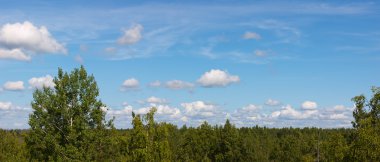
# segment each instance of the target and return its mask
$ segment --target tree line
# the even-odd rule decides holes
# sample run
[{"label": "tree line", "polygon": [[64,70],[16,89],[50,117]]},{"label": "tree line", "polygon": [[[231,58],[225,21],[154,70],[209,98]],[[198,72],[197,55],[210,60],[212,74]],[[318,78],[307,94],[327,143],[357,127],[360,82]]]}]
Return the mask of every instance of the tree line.
[{"label": "tree line", "polygon": [[54,79],[55,87],[34,90],[32,104],[33,111],[30,115],[29,121],[30,129],[24,130],[0,130],[0,161],[302,161],[380,161],[380,88],[372,88],[373,95],[369,100],[363,95],[357,96],[352,99],[355,104],[353,128],[326,129],[316,128],[271,128],[255,126],[237,128],[227,120],[224,125],[211,125],[206,122],[197,127],[178,126],[164,122],[156,122],[154,116],[156,109],[152,108],[149,113],[140,115],[132,113],[132,129],[116,129],[113,125],[113,119],[107,121],[103,109],[106,105],[98,98],[99,92],[94,76],[88,75],[83,66],[68,73],[59,68],[58,75]]}]

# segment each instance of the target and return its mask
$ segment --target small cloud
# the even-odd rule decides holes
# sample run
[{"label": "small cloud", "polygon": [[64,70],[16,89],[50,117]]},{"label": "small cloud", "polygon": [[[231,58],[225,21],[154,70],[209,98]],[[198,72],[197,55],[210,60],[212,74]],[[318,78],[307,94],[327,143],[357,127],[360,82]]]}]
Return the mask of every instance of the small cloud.
[{"label": "small cloud", "polygon": [[13,81],[10,81],[6,82],[3,86],[4,90],[13,91],[20,91],[25,89],[24,86],[24,82],[22,81],[17,81],[11,82]]},{"label": "small cloud", "polygon": [[250,104],[242,108],[243,111],[255,111],[262,108],[260,107],[262,106],[259,106],[252,104]]},{"label": "small cloud", "polygon": [[247,32],[243,34],[242,38],[245,39],[250,40],[248,39],[253,39],[260,40],[261,38],[261,37],[258,33],[252,32],[247,31]]},{"label": "small cloud", "polygon": [[166,99],[160,98],[153,96],[150,97],[145,100],[145,102],[153,104],[162,104],[167,103]]},{"label": "small cloud", "polygon": [[266,105],[273,106],[277,106],[281,104],[279,101],[272,99],[268,99],[265,103]]},{"label": "small cloud", "polygon": [[0,47],[0,59],[12,59],[22,61],[30,61],[31,59],[31,57],[30,56],[25,54],[22,50],[15,48],[17,49],[11,49],[9,50],[5,49],[1,49]]},{"label": "small cloud", "polygon": [[83,62],[84,62],[82,57],[80,55],[76,55],[74,58],[75,61],[81,64],[83,64]]},{"label": "small cloud", "polygon": [[116,52],[118,50],[116,48],[112,47],[108,47],[104,49],[105,52],[111,54]]},{"label": "small cloud", "polygon": [[212,52],[212,49],[214,48],[210,47],[205,47],[201,49],[200,54],[207,57],[211,59],[213,59],[217,58],[217,55]]},{"label": "small cloud", "polygon": [[216,109],[216,105],[208,103],[206,103],[203,101],[193,101],[195,102],[185,103],[181,103],[181,105],[185,110],[185,114],[189,116],[200,116],[207,117],[214,116]]},{"label": "small cloud", "polygon": [[161,82],[157,80],[158,81],[156,81],[149,83],[149,86],[152,87],[160,87],[161,86]]},{"label": "small cloud", "polygon": [[141,33],[143,29],[143,26],[139,24],[136,24],[131,27],[131,28],[123,30],[123,35],[116,41],[120,44],[123,45],[127,44],[128,45],[134,44],[141,40],[142,36]]},{"label": "small cloud", "polygon": [[134,78],[129,78],[131,79],[128,79],[123,82],[121,90],[124,91],[133,90],[137,90],[139,87],[139,82],[138,80]]},{"label": "small cloud", "polygon": [[168,81],[165,83],[165,87],[171,89],[177,90],[182,89],[190,89],[190,90],[194,88],[194,84],[187,82],[179,80],[170,80],[172,81]]},{"label": "small cloud", "polygon": [[346,111],[349,109],[347,108],[343,105],[337,105],[333,107],[333,111],[342,112],[342,111]]},{"label": "small cloud", "polygon": [[44,87],[50,88],[54,88],[55,84],[53,81],[53,77],[49,75],[47,75],[43,77],[34,77],[30,79],[29,79],[28,83],[29,81],[30,88],[37,89],[42,89]]},{"label": "small cloud", "polygon": [[79,47],[80,51],[85,52],[89,49],[88,48],[87,45],[81,44]]},{"label": "small cloud", "polygon": [[306,101],[302,103],[301,108],[305,110],[312,110],[317,108],[317,103],[312,101]]},{"label": "small cloud", "polygon": [[255,50],[254,52],[255,56],[260,57],[268,56],[267,55],[267,51],[261,50]]},{"label": "small cloud", "polygon": [[0,110],[10,110],[12,107],[12,103],[10,102],[0,102]]},{"label": "small cloud", "polygon": [[334,120],[342,120],[350,118],[344,114],[333,114],[329,116],[329,119]]},{"label": "small cloud", "polygon": [[197,82],[202,86],[205,87],[224,87],[229,85],[230,84],[235,83],[240,81],[240,80],[239,76],[233,75],[228,74],[228,72],[217,69],[213,69],[208,72],[204,73],[198,80]]},{"label": "small cloud", "polygon": [[184,116],[179,119],[184,122],[188,122],[189,118],[188,120],[188,117]]}]

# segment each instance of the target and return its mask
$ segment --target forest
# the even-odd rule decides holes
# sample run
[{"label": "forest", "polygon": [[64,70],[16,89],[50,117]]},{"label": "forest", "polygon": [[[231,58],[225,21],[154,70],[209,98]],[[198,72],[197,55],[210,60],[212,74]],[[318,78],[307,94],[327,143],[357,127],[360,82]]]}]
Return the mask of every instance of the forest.
[{"label": "forest", "polygon": [[353,115],[352,128],[323,129],[319,128],[272,128],[256,126],[237,128],[227,119],[224,125],[211,125],[206,122],[197,127],[178,126],[164,122],[156,122],[154,117],[156,110],[153,106],[148,114],[138,114],[132,113],[132,129],[116,129],[113,125],[113,120],[105,120],[105,113],[101,108],[105,105],[98,99],[99,91],[94,76],[88,75],[83,66],[68,73],[59,68],[57,77],[54,79],[55,87],[51,88],[35,89],[31,105],[34,111],[30,114],[29,121],[30,128],[26,130],[0,130],[0,161],[137,161],[272,161],[380,161],[380,87],[372,87],[372,96],[368,99],[363,95],[356,96],[351,99],[355,104]]}]

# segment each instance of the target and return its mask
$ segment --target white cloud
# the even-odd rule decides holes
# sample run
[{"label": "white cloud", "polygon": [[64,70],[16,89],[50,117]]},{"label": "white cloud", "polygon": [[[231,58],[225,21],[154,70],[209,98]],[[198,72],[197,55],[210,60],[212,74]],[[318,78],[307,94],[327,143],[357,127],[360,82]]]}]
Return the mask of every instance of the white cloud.
[{"label": "white cloud", "polygon": [[11,50],[5,49],[1,49],[0,47],[0,59],[12,59],[22,61],[27,61],[31,60],[31,57],[27,55],[21,50],[17,48],[15,49],[9,49]]},{"label": "white cloud", "polygon": [[181,117],[181,112],[178,108],[174,108],[170,107],[167,105],[159,105],[155,107],[157,108],[157,114],[169,115],[170,117],[175,118]]},{"label": "white cloud", "polygon": [[117,42],[120,44],[126,44],[131,45],[129,44],[134,44],[141,40],[142,36],[141,33],[143,29],[143,26],[139,24],[136,24],[131,27],[132,28],[126,29],[123,32],[123,33],[122,37],[119,38]]},{"label": "white cloud", "polygon": [[116,48],[112,47],[108,47],[104,49],[104,51],[111,54],[116,52],[118,50]]},{"label": "white cloud", "polygon": [[189,121],[188,117],[184,116],[180,118],[182,120],[180,121],[187,122]]},{"label": "white cloud", "polygon": [[247,31],[247,32],[243,34],[242,38],[245,39],[254,39],[258,40],[262,38],[261,37],[258,33],[252,32]]},{"label": "white cloud", "polygon": [[31,23],[26,21],[22,23],[7,24],[3,25],[0,29],[0,46],[4,47],[5,49],[0,50],[0,58],[4,58],[13,59],[24,61],[30,60],[31,58],[30,54],[39,53],[67,53],[67,51],[63,45],[59,43],[52,37],[50,33],[45,26],[37,27]]},{"label": "white cloud", "polygon": [[169,119],[165,117],[175,118],[179,118],[183,116],[181,116],[181,111],[177,108],[170,107],[169,105],[159,105],[144,107],[138,108],[134,108],[130,105],[126,104],[122,104],[124,105],[124,108],[120,110],[117,110],[109,109],[106,114],[120,116],[131,115],[132,113],[133,112],[137,114],[148,114],[152,107],[154,107],[157,109],[156,114],[156,118],[159,118],[164,117],[164,118],[165,119]]},{"label": "white cloud", "polygon": [[332,120],[342,120],[350,118],[344,114],[333,114],[328,117]]},{"label": "white cloud", "polygon": [[255,50],[254,52],[255,56],[260,57],[268,56],[267,55],[267,51],[261,50]]},{"label": "white cloud", "polygon": [[333,107],[333,111],[341,112],[349,110],[349,108],[347,108],[343,105],[337,105]]},{"label": "white cloud", "polygon": [[301,106],[303,108],[301,109],[310,110],[318,108],[317,107],[317,103],[312,101],[307,101],[303,102]]},{"label": "white cloud", "polygon": [[265,103],[266,105],[273,106],[277,106],[281,104],[279,101],[272,99],[268,99]]},{"label": "white cloud", "polygon": [[262,106],[259,106],[252,104],[250,104],[242,108],[243,111],[255,111],[262,108],[260,107]]},{"label": "white cloud", "polygon": [[233,75],[228,74],[226,71],[224,71],[217,69],[213,69],[208,72],[204,73],[198,80],[197,82],[201,84],[201,86],[206,87],[224,87],[232,83],[235,83],[240,81],[240,80],[239,76]]},{"label": "white cloud", "polygon": [[129,78],[131,79],[128,79],[123,82],[121,90],[125,91],[130,90],[137,90],[139,87],[139,82],[138,80],[134,78]]},{"label": "white cloud", "polygon": [[192,90],[190,89],[194,88],[194,84],[187,82],[179,80],[170,80],[172,81],[168,81],[165,83],[165,87],[167,87],[167,88],[176,90],[183,89],[188,89]]},{"label": "white cloud", "polygon": [[6,82],[3,86],[4,90],[15,91],[19,91],[24,90],[24,82],[22,81],[17,81],[11,82],[13,81],[10,81]]},{"label": "white cloud", "polygon": [[213,104],[206,103],[202,101],[194,101],[196,102],[185,103],[181,103],[181,105],[184,109],[185,107],[185,114],[189,116],[195,116],[199,115],[201,116],[208,117],[213,116],[214,113],[212,112],[216,111],[216,106]]},{"label": "white cloud", "polygon": [[318,112],[318,110],[310,110],[298,111],[294,109],[289,105],[285,105],[287,106],[283,106],[282,110],[273,112],[271,115],[273,117],[278,117],[286,119],[298,120],[303,119],[308,119],[317,118]]},{"label": "white cloud", "polygon": [[161,82],[157,80],[158,81],[156,81],[149,83],[149,86],[152,87],[160,87],[161,86]]},{"label": "white cloud", "polygon": [[152,96],[146,99],[147,104],[148,103],[159,104],[162,104],[168,102],[164,99],[153,96]]},{"label": "white cloud", "polygon": [[87,45],[81,44],[79,47],[80,51],[86,52],[88,49]]},{"label": "white cloud", "polygon": [[34,77],[30,79],[29,79],[28,83],[29,81],[30,88],[41,89],[44,87],[50,88],[54,88],[55,85],[53,81],[53,77],[49,75],[47,75],[43,77]]},{"label": "white cloud", "polygon": [[260,120],[262,118],[261,115],[257,114],[256,115],[245,117],[249,120],[254,120],[252,121]]},{"label": "white cloud", "polygon": [[132,106],[128,105],[125,105],[123,109],[119,110],[114,110],[109,108],[107,112],[107,114],[112,115],[131,115],[133,110]]},{"label": "white cloud", "polygon": [[79,55],[76,55],[74,58],[75,61],[81,64],[85,63],[84,62],[83,58]]},{"label": "white cloud", "polygon": [[0,102],[0,110],[10,110],[12,107],[12,103],[10,102]]}]

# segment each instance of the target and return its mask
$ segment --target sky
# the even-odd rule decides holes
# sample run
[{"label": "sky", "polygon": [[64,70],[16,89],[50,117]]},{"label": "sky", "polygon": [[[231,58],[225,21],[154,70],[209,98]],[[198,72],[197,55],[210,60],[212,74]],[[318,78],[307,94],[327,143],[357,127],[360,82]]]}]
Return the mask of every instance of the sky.
[{"label": "sky", "polygon": [[157,107],[156,117],[158,121],[168,122],[178,125],[197,126],[205,121],[211,124],[223,124],[227,118],[238,127],[260,126],[273,127],[315,127],[330,128],[351,127],[354,104],[350,99],[357,95],[364,94],[371,98],[370,87],[379,86],[380,52],[380,4],[376,1],[231,1],[137,1],[42,1],[0,1],[0,128],[9,129],[28,129],[28,115],[33,111],[30,105],[33,91],[44,87],[54,87],[53,79],[56,75],[59,67],[68,72],[83,65],[89,73],[94,75],[100,90],[100,98],[107,106],[107,119],[115,117],[114,125],[118,128],[129,128],[131,124],[131,111],[141,114],[148,112],[150,107]]}]

